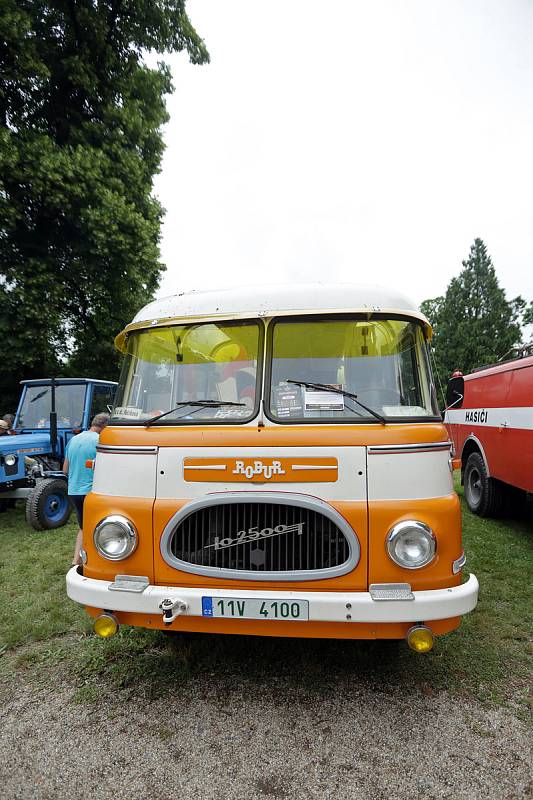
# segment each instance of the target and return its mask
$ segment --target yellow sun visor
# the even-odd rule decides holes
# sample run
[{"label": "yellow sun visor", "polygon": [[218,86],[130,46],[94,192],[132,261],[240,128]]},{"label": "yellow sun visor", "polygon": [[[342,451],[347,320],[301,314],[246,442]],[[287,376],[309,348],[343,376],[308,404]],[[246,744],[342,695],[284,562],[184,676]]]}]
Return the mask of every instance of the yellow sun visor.
[{"label": "yellow sun visor", "polygon": [[[192,321],[188,323],[182,319],[176,320],[165,319],[155,324],[144,321],[130,324],[115,337],[114,344],[118,351],[126,355],[129,352],[128,341],[130,334],[157,330],[160,335],[163,329],[169,331],[181,327],[195,325]],[[431,341],[433,333],[432,326],[423,314],[419,313],[402,313],[397,310],[391,313],[395,315],[401,313],[402,318],[412,318],[419,321],[422,325],[426,341]],[[380,317],[388,315],[386,311],[380,311]],[[359,315],[362,311],[354,311],[354,315]],[[371,319],[373,314],[369,313],[367,318]],[[203,324],[209,321],[204,319]],[[230,323],[230,320],[225,320],[226,323]],[[218,324],[212,319],[213,324]],[[282,316],[289,316],[284,313]]]},{"label": "yellow sun visor", "polygon": [[167,363],[172,364],[227,363],[257,359],[260,327],[258,322],[225,321],[219,323],[209,322],[198,324],[168,324],[164,327],[154,326],[137,328],[133,331],[127,328],[116,338],[115,343],[120,352],[137,357],[144,361],[160,364]]}]

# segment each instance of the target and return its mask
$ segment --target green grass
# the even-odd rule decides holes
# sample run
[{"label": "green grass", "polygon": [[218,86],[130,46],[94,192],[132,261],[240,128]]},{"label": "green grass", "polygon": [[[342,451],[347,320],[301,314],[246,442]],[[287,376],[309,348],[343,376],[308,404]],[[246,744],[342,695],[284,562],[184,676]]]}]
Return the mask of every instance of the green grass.
[{"label": "green grass", "polygon": [[19,503],[16,510],[0,513],[0,648],[9,648],[37,641],[50,639],[66,633],[78,633],[88,629],[84,612],[65,598],[65,574],[72,560],[77,527],[74,523],[53,531],[36,532],[26,524],[23,505]]},{"label": "green grass", "polygon": [[438,640],[435,650],[425,656],[414,655],[403,643],[282,639],[196,635],[169,637],[157,631],[122,628],[117,636],[104,642],[91,634],[91,621],[81,608],[66,598],[63,578],[70,562],[76,531],[74,524],[52,532],[36,533],[26,526],[22,508],[0,515],[0,673],[14,673],[27,681],[56,683],[64,677],[77,686],[77,699],[84,703],[116,691],[143,697],[159,696],[190,683],[224,684],[252,694],[288,692],[304,703],[306,696],[353,690],[354,683],[365,682],[380,691],[422,692],[429,695],[445,689],[490,701],[509,703],[521,716],[532,704],[527,692],[531,677],[533,612],[530,588],[532,583],[533,505],[529,505],[521,519],[481,520],[463,509],[464,539],[469,569],[477,575],[481,585],[479,606],[473,613],[465,616],[459,630]]}]

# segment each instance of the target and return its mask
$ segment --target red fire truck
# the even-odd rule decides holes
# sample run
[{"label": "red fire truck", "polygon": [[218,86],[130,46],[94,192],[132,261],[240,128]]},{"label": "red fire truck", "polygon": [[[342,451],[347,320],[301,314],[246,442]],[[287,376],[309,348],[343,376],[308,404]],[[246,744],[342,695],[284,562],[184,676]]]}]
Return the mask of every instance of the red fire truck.
[{"label": "red fire truck", "polygon": [[481,368],[466,376],[457,371],[448,382],[445,421],[455,448],[456,455],[461,457],[461,475],[466,500],[471,511],[481,516],[496,516],[505,504],[515,507],[525,501],[528,492],[533,492],[533,344],[517,350],[517,357],[497,364]]}]

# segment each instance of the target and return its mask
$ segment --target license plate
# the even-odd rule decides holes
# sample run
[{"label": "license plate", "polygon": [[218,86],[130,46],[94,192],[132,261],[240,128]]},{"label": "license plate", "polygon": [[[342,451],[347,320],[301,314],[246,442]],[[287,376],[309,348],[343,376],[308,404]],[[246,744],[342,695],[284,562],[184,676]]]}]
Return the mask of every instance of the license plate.
[{"label": "license plate", "polygon": [[214,617],[277,620],[309,620],[308,600],[276,600],[252,598],[225,598],[213,596],[214,597],[202,597],[202,615],[206,617]]}]

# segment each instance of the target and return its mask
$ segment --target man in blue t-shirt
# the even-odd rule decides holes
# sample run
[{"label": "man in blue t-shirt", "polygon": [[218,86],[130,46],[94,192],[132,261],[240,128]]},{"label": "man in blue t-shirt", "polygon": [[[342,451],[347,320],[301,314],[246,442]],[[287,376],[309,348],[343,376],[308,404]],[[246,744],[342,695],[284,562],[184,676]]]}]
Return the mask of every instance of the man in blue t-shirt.
[{"label": "man in blue t-shirt", "polygon": [[83,512],[83,506],[86,495],[91,491],[93,479],[93,469],[86,466],[86,460],[93,460],[96,456],[96,448],[101,431],[105,428],[111,416],[105,412],[97,415],[93,418],[90,429],[81,433],[72,438],[67,445],[63,467],[63,471],[68,477],[68,494],[77,514],[79,526],[72,565],[77,565],[81,563],[80,551],[82,544]]}]

